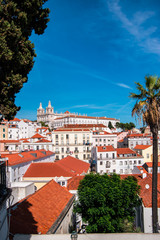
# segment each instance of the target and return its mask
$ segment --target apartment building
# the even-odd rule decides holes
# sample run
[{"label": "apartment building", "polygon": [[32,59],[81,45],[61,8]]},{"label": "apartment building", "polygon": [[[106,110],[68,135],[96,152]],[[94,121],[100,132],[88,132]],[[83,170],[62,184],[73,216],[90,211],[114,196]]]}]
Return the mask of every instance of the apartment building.
[{"label": "apartment building", "polygon": [[91,158],[92,138],[92,131],[91,133],[90,129],[76,129],[72,128],[72,129],[61,128],[53,131],[52,136],[53,150],[55,153],[55,159],[58,160],[70,155],[81,160],[87,161],[88,163]]},{"label": "apartment building", "polygon": [[112,147],[117,148],[117,134],[111,133],[104,131],[99,131],[95,130],[97,131],[93,131],[92,138],[93,142],[93,146],[114,146]]},{"label": "apartment building", "polygon": [[145,134],[129,134],[125,139],[126,144],[127,142],[128,148],[134,149],[136,145],[151,145],[151,141],[152,139],[151,135]]},{"label": "apartment building", "polygon": [[109,173],[126,174],[131,174],[134,167],[135,166],[141,166],[144,162],[144,158],[140,155],[131,149],[127,148],[118,148],[116,149],[112,146],[97,146],[99,147],[94,147],[92,150],[92,159],[96,161],[96,169],[98,173],[102,174],[106,173],[111,174]]}]

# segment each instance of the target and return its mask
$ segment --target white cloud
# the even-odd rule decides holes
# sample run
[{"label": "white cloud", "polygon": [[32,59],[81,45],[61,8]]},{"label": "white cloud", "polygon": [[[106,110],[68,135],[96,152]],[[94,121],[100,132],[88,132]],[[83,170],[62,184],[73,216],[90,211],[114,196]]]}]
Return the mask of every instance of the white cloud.
[{"label": "white cloud", "polygon": [[129,89],[133,89],[131,87],[125,84],[121,83],[117,83],[118,86]]},{"label": "white cloud", "polygon": [[151,53],[160,54],[160,39],[158,38],[153,37],[152,34],[156,32],[157,28],[156,26],[151,26],[147,28],[145,28],[143,24],[148,20],[156,14],[152,11],[138,12],[135,13],[132,19],[129,19],[123,11],[120,5],[120,1],[118,0],[109,0],[107,3],[109,11],[113,13],[118,19],[121,23],[123,28],[127,30],[132,36],[134,36],[139,46],[146,51]]}]

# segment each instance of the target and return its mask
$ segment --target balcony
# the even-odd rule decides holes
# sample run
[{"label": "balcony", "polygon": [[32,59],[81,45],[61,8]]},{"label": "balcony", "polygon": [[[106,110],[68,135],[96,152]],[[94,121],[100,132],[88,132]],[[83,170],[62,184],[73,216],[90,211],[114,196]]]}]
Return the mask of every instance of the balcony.
[{"label": "balcony", "polygon": [[69,154],[70,152],[70,150],[67,150],[66,153]]},{"label": "balcony", "polygon": [[89,149],[87,149],[87,152],[91,152],[91,150]]}]

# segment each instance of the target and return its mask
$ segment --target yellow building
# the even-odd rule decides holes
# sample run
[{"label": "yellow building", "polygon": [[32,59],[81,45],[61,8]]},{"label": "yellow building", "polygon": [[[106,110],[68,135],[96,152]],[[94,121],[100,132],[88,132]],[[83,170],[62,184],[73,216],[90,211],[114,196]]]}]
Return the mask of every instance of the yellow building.
[{"label": "yellow building", "polygon": [[152,145],[136,145],[134,149],[135,151],[144,157],[144,162],[152,162],[153,147]]},{"label": "yellow building", "polygon": [[8,126],[6,124],[2,123],[0,125],[0,140],[8,140]]}]

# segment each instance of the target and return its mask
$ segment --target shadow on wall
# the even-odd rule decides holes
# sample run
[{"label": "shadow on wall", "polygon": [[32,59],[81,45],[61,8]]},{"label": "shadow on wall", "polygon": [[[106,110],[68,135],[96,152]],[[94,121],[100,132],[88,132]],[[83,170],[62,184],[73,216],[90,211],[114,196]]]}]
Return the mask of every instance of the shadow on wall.
[{"label": "shadow on wall", "polygon": [[[33,216],[31,212],[30,213],[30,208],[33,206],[26,200],[22,203],[24,204],[15,204],[15,205],[11,207],[10,215],[10,239],[13,239],[13,236],[18,233],[19,234],[38,234],[37,222],[35,221]],[[29,240],[30,238],[28,235],[27,238]]]}]

